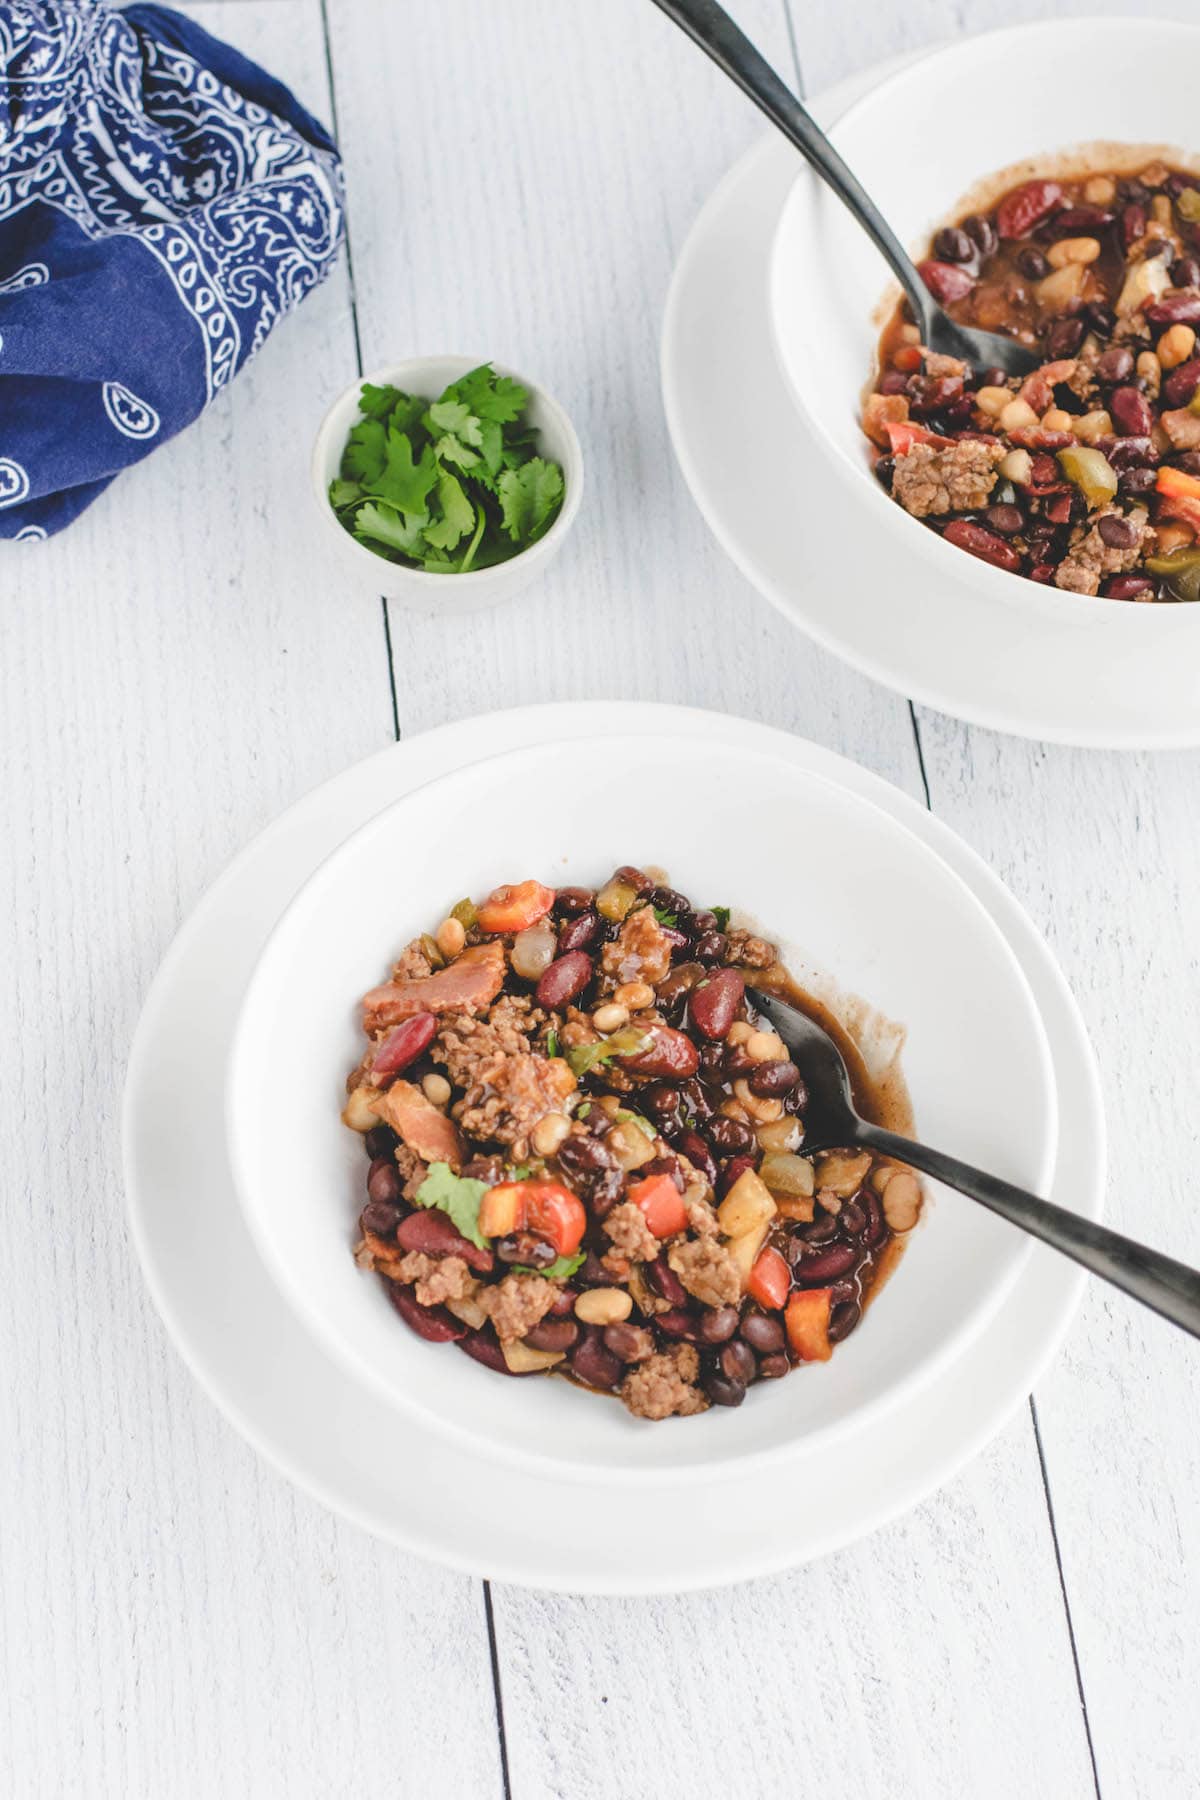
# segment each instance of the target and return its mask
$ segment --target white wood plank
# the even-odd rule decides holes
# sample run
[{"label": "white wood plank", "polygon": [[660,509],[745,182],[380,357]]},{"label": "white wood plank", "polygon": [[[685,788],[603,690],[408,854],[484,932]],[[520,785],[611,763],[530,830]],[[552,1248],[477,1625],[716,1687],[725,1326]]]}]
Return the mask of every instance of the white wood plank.
[{"label": "white wood plank", "polygon": [[[352,184],[352,234],[360,331],[368,368],[415,353],[456,350],[497,358],[542,379],[570,410],[583,439],[588,489],[571,542],[537,588],[506,606],[444,625],[436,618],[391,607],[391,632],[404,732],[497,706],[576,697],[663,698],[747,713],[819,737],[918,792],[918,776],[906,707],[797,635],[755,595],[712,540],[689,498],[669,445],[659,394],[658,345],[662,305],[675,257],[700,205],[730,162],[760,129],[754,112],[646,0],[610,8],[543,0],[480,8],[473,0],[441,0],[436,33],[396,33],[387,0],[331,0],[341,140]],[[779,0],[757,0],[742,9],[747,22],[780,56],[787,51]],[[448,107],[454,128],[415,129],[413,107],[422,96],[437,118]],[[745,431],[754,431],[754,395],[747,395]]]},{"label": "white wood plank", "polygon": [[[725,1591],[656,1601],[558,1601],[495,1590],[510,1763],[516,1800],[601,1800],[646,1788],[668,1800],[736,1794],[771,1800],[826,1793],[872,1800],[1063,1800],[1092,1793],[1091,1772],[1040,1493],[1028,1477],[1028,1422],[1022,1416],[950,1490],[871,1539],[805,1570]],[[753,1515],[730,1520],[729,1531],[754,1531]],[[818,1498],[798,1493],[798,1510]]]},{"label": "white wood plank", "polygon": [[[438,42],[389,41],[379,5],[333,0],[334,70],[351,184],[358,313],[366,363],[459,345],[539,373],[567,403],[584,433],[591,485],[573,543],[534,594],[444,632],[438,622],[391,610],[398,701],[404,729],[490,706],[567,695],[666,696],[752,714],[814,735],[921,791],[907,707],[815,650],[757,601],[705,534],[675,469],[657,401],[658,318],[672,262],[701,199],[758,125],[749,109],[650,7],[595,10],[526,0],[519,12],[444,4]],[[495,1593],[513,1790],[516,1797],[613,1795],[649,1779],[664,1793],[790,1793],[806,1767],[848,1792],[957,1796],[973,1767],[997,1770],[997,1792],[1087,1793],[1091,1776],[1032,1431],[1026,1417],[967,1479],[896,1530],[813,1571],[715,1596],[639,1603],[553,1600],[502,1588]],[[439,139],[426,144],[384,95],[443,88],[441,46],[453,41],[465,151],[483,173],[465,185]],[[783,13],[771,0],[738,9],[770,54],[787,57]],[[935,1733],[926,1730],[930,1696],[948,1697]]]},{"label": "white wood plank", "polygon": [[[217,1791],[258,1796],[446,1792],[440,1774],[451,1758],[467,1794],[498,1794],[501,1781],[481,1587],[398,1556],[336,1521],[264,1468],[200,1395],[170,1349],[143,1288],[124,1232],[117,1123],[124,1048],[161,951],[201,889],[258,826],[312,783],[391,739],[391,703],[380,608],[340,593],[311,537],[305,459],[316,423],[352,356],[348,284],[341,270],[275,337],[201,424],[121,480],[69,533],[39,549],[7,549],[0,566],[5,645],[0,665],[0,899],[11,922],[0,1001],[7,1078],[0,1085],[4,1169],[0,1331],[0,1791],[14,1796],[109,1795],[126,1800],[205,1800]],[[289,79],[318,113],[329,111],[319,0],[244,0],[201,9],[203,20]]]}]

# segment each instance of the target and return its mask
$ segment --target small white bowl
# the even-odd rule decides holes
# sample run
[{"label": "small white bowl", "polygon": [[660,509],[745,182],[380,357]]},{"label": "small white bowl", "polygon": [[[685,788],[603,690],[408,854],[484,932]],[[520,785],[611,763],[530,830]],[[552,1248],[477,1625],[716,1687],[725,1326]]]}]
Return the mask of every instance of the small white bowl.
[{"label": "small white bowl", "polygon": [[[829,135],[911,253],[924,255],[933,229],[967,209],[993,204],[1006,187],[1035,174],[1137,167],[1159,153],[1186,167],[1199,166],[1194,74],[1200,60],[1200,29],[1156,20],[1071,18],[973,36],[921,57],[875,87],[841,116]],[[884,261],[854,219],[823,183],[803,169],[782,211],[772,251],[769,300],[778,359],[824,457],[871,512],[914,578],[959,591],[964,607],[1001,603],[1018,608],[1031,626],[1030,655],[1050,632],[1104,629],[1117,656],[1124,642],[1144,644],[1148,633],[1186,634],[1193,646],[1200,635],[1200,607],[1128,604],[1067,592],[1001,571],[946,542],[887,495],[875,478],[860,421],[862,397],[872,373],[880,326],[899,292]],[[859,571],[850,556],[847,579],[889,581],[888,567]]]},{"label": "small white bowl", "polygon": [[[858,794],[770,755],[674,738],[613,736],[520,750],[465,768],[414,792],[353,834],[310,879],[272,933],[246,992],[228,1069],[227,1116],[235,1188],[265,1264],[303,1321],[362,1383],[482,1453],[590,1482],[685,1481],[733,1473],[755,1459],[860,1429],[958,1355],[1004,1299],[1029,1254],[1030,1240],[962,1197],[936,1191],[895,1273],[831,1361],[752,1389],[743,1407],[652,1425],[561,1380],[501,1378],[452,1348],[419,1341],[394,1313],[381,1282],[357,1269],[351,1256],[366,1170],[361,1140],[339,1123],[346,1075],[362,1053],[358,1000],[409,938],[430,926],[458,899],[531,874],[556,885],[598,882],[622,862],[661,863],[697,904],[734,904],[780,937],[795,975],[831,999],[867,1054],[894,1048],[894,1020],[906,1031],[902,1063],[919,1129],[929,1142],[1044,1194],[1055,1164],[1058,1124],[1053,1070],[1037,1005],[1007,943],[965,884],[919,839]],[[682,803],[647,805],[648,790]]]},{"label": "small white bowl", "polygon": [[435,401],[447,385],[488,359],[480,356],[415,357],[356,378],[329,408],[318,431],[311,460],[312,488],[318,511],[338,545],[344,567],[359,588],[416,609],[446,613],[470,613],[512,597],[543,571],[561,548],[580,508],[584,482],[583,454],[576,431],[562,406],[527,376],[495,361],[496,372],[518,381],[531,395],[524,420],[538,433],[538,453],[562,466],[565,491],[562,506],[550,529],[537,542],[506,561],[484,569],[449,575],[405,567],[373,553],[342,527],[329,502],[329,485],[338,476],[348,435],[361,416],[360,396],[363,383],[394,386],[405,392]]}]

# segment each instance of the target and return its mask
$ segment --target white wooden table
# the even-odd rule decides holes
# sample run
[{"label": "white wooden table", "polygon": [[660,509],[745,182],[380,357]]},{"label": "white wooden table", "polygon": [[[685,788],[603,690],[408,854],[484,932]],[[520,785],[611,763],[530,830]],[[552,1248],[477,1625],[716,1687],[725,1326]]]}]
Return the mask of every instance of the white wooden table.
[{"label": "white wooden table", "polygon": [[[179,923],[230,855],[295,796],[398,735],[499,706],[573,697],[660,697],[746,714],[817,738],[927,800],[1001,872],[1051,939],[1081,1002],[1102,1063],[1112,1137],[1111,1218],[1197,1262],[1196,1049],[1200,1026],[1200,762],[1195,755],[1111,756],[1040,747],[966,728],[870,684],[791,631],[721,556],[673,464],[658,396],[657,335],[669,270],[703,198],[760,126],[755,114],[644,0],[199,0],[189,10],[286,79],[339,130],[349,181],[350,257],[197,426],[123,479],[63,538],[0,558],[0,890],[9,927],[0,992],[0,1293],[0,1794],[148,1798],[396,1795],[411,1800],[864,1796],[876,1800],[1177,1800],[1200,1793],[1200,1361],[1194,1344],[1096,1287],[1037,1398],[957,1481],[906,1519],[822,1564],[721,1594],[635,1602],[548,1598],[440,1572],[364,1537],[264,1468],[190,1381],[149,1304],[123,1225],[117,1118],[125,1054],[148,981]],[[445,625],[341,592],[304,518],[307,447],[324,405],[357,371],[408,353],[464,349],[536,371],[573,411],[590,465],[589,494],[571,545],[538,588],[514,607]],[[786,70],[798,48],[810,92],[892,51],[1047,10],[1024,0],[891,0],[869,7],[739,0],[738,16]]]}]

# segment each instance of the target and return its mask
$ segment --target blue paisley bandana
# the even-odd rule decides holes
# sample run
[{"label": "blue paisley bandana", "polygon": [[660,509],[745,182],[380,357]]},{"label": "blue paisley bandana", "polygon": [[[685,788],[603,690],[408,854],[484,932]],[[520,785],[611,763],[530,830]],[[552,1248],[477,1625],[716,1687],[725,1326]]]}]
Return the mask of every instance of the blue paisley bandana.
[{"label": "blue paisley bandana", "polygon": [[333,140],[281,84],[190,21],[160,5],[132,5],[121,13],[95,0],[0,0],[0,539],[39,540],[69,524],[118,474],[196,418],[263,342],[276,321],[329,273],[343,228],[341,172]]}]

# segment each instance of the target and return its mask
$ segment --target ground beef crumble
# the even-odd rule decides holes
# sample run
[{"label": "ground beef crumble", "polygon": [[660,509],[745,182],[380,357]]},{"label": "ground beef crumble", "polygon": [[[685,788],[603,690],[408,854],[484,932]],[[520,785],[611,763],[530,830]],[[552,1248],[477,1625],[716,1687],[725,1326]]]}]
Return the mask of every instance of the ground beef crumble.
[{"label": "ground beef crumble", "polygon": [[773,966],[777,959],[776,949],[771,943],[743,928],[733,927],[726,932],[727,944],[724,959],[727,965],[763,970]]},{"label": "ground beef crumble", "polygon": [[453,1300],[460,1300],[473,1297],[480,1285],[463,1259],[453,1255],[434,1257],[415,1251],[404,1255],[397,1264],[394,1279],[414,1285],[416,1299],[421,1305],[434,1306]]},{"label": "ground beef crumble", "polygon": [[944,448],[919,443],[896,459],[892,491],[896,498],[914,518],[974,509],[985,504],[997,480],[996,466],[1006,454],[1003,446],[978,439],[963,439]]},{"label": "ground beef crumble", "polygon": [[648,906],[633,911],[624,921],[615,940],[604,946],[601,956],[601,969],[613,986],[638,981],[656,984],[665,977],[671,966],[672,942],[658,921],[652,908]]},{"label": "ground beef crumble", "polygon": [[661,1420],[673,1415],[690,1416],[705,1410],[709,1403],[695,1383],[700,1369],[698,1354],[692,1346],[684,1344],[653,1355],[633,1369],[617,1391],[633,1415],[651,1420]]},{"label": "ground beef crumble", "polygon": [[[1055,574],[1055,585],[1062,589],[1088,595],[1098,595],[1102,576],[1131,570],[1141,560],[1155,536],[1144,514],[1123,515],[1116,507],[1094,516],[1097,521],[1086,528],[1077,526],[1070,548]],[[1099,528],[1099,518],[1125,518],[1136,527],[1137,536],[1129,548],[1114,548],[1105,543]]]},{"label": "ground beef crumble", "polygon": [[477,1296],[484,1311],[491,1319],[497,1335],[502,1344],[519,1340],[541,1320],[556,1302],[560,1291],[557,1284],[536,1275],[514,1273],[507,1276],[497,1285],[481,1287]]},{"label": "ground beef crumble", "polygon": [[613,1209],[603,1224],[603,1230],[613,1244],[614,1250],[624,1256],[637,1261],[651,1261],[658,1255],[661,1247],[659,1239],[651,1232],[641,1211],[633,1201],[625,1201]]},{"label": "ground beef crumble", "polygon": [[714,1307],[735,1302],[740,1298],[741,1288],[739,1267],[729,1250],[709,1237],[697,1241],[687,1240],[673,1244],[668,1253],[668,1262],[687,1290],[704,1304]]},{"label": "ground beef crumble", "polygon": [[474,1138],[516,1147],[525,1143],[532,1128],[548,1113],[562,1110],[576,1089],[576,1078],[563,1058],[547,1058],[531,1050],[530,1039],[546,1019],[525,997],[502,995],[485,1015],[451,1014],[445,1019],[431,1050],[432,1059],[445,1065],[451,1082],[467,1091],[452,1110],[463,1131]]}]

